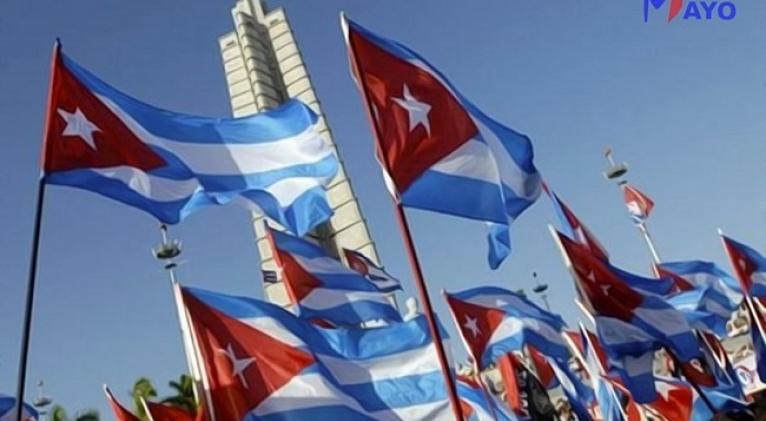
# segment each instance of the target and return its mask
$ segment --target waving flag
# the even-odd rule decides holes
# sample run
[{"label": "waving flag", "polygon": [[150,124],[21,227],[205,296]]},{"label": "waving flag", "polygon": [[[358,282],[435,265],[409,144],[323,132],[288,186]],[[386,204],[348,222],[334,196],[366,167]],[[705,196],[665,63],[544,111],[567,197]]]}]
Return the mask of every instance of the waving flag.
[{"label": "waving flag", "polygon": [[545,388],[524,364],[512,352],[501,356],[497,360],[498,370],[506,390],[506,401],[511,410],[511,414],[524,419],[551,421],[558,419],[555,409]]},{"label": "waving flag", "polygon": [[280,108],[250,117],[230,119],[196,117],[162,110],[138,101],[106,84],[56,49],[54,58],[43,166],[47,183],[86,189],[146,211],[164,223],[177,223],[189,214],[206,205],[221,205],[234,200],[255,207],[296,234],[302,235],[331,216],[324,189],[338,171],[338,160],[331,145],[318,133],[318,117],[304,104],[292,99]]},{"label": "waving flag", "polygon": [[754,249],[746,245],[736,241],[726,236],[721,235],[726,250],[743,291],[757,298],[766,298],[766,258]]},{"label": "waving flag", "polygon": [[483,391],[478,383],[469,379],[459,377],[457,380],[458,393],[461,401],[465,421],[515,421],[519,419],[508,412],[505,408],[498,403],[493,396]]},{"label": "waving flag", "polygon": [[350,268],[362,274],[381,291],[386,292],[392,292],[396,290],[401,290],[401,286],[399,280],[395,278],[363,254],[355,250],[344,249],[344,253],[347,261]]},{"label": "waving flag", "polygon": [[370,117],[378,142],[377,152],[389,189],[402,205],[491,223],[489,264],[496,269],[510,252],[510,224],[538,198],[542,183],[533,162],[533,150],[529,138],[491,119],[458,92],[441,73],[410,49],[399,43],[383,38],[344,18],[343,22],[353,73],[365,101],[371,110]]},{"label": "waving flag", "polygon": [[576,241],[589,249],[596,256],[608,262],[609,258],[608,253],[598,240],[562,200],[543,183],[543,188],[549,197],[559,220],[562,231],[570,238]]},{"label": "waving flag", "polygon": [[647,406],[651,409],[655,410],[663,419],[675,421],[708,421],[714,418],[715,414],[708,408],[704,401],[694,389],[691,385],[682,381],[667,378],[669,379],[657,379],[658,399]]},{"label": "waving flag", "polygon": [[[17,413],[15,407],[17,398],[5,395],[0,395],[0,421],[16,421],[17,417]],[[39,416],[36,410],[30,405],[24,403],[22,406],[22,421],[39,421]]]},{"label": "waving flag", "polygon": [[411,321],[373,329],[324,329],[300,319],[277,306],[253,299],[229,296],[186,288],[183,295],[199,345],[210,389],[209,405],[218,420],[313,420],[433,419],[450,418],[451,411],[440,367],[426,322],[422,316]]},{"label": "waving flag", "polygon": [[[646,333],[640,338],[651,337],[654,341],[654,347],[669,347],[683,363],[700,356],[698,341],[682,313],[671,306],[659,296],[640,292],[628,284],[622,273],[616,271],[600,259],[596,257],[586,248],[576,243],[560,233],[555,234],[571,268],[577,289],[586,306],[596,318],[612,318],[633,327],[636,331]],[[644,348],[622,347],[624,351],[636,356],[649,349]]]},{"label": "waving flag", "polygon": [[647,196],[635,187],[628,184],[623,184],[622,187],[624,195],[624,201],[629,212],[636,223],[641,223],[647,219],[654,206],[654,202]]},{"label": "waving flag", "polygon": [[563,363],[550,358],[550,364],[574,413],[575,413],[579,421],[589,421],[593,419],[589,409],[595,405],[595,396],[593,390],[582,381],[578,376],[571,372],[566,362]]},{"label": "waving flag", "polygon": [[384,292],[380,291],[377,286],[359,273],[346,267],[339,261],[327,255],[322,248],[308,241],[269,228],[270,237],[274,245],[275,257],[281,269],[286,287],[293,303],[298,306],[301,318],[326,320],[337,325],[357,325],[363,322],[374,320],[401,321],[401,317]]},{"label": "waving flag", "polygon": [[533,345],[548,356],[560,359],[567,359],[569,354],[561,333],[564,323],[559,316],[546,312],[522,296],[498,287],[480,287],[453,294],[445,294],[451,314],[466,347],[470,354],[482,369],[509,352],[521,350],[527,344]]},{"label": "waving flag", "polygon": [[527,345],[526,347],[528,359],[534,369],[534,373],[545,389],[549,390],[559,386],[558,378],[551,364],[542,352],[532,345]]},{"label": "waving flag", "polygon": [[123,406],[119,402],[114,396],[110,389],[105,385],[103,387],[104,392],[117,421],[140,421],[140,419],[135,415]]},{"label": "waving flag", "polygon": [[180,408],[153,402],[143,401],[150,421],[200,421],[204,420],[202,412],[195,414]]},{"label": "waving flag", "polygon": [[666,301],[684,313],[691,324],[695,327],[704,331],[710,331],[723,338],[727,334],[726,325],[734,312],[738,310],[743,300],[743,296],[737,281],[713,263],[701,261],[684,261],[663,263],[655,267],[661,277],[672,280],[678,292],[669,296]]}]

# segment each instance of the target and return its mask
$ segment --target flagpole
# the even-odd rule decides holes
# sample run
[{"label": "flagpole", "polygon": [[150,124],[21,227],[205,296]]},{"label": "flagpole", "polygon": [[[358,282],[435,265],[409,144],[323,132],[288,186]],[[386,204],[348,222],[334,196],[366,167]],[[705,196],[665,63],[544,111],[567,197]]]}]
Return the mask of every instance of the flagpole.
[{"label": "flagpole", "polygon": [[[450,400],[454,416],[457,421],[463,421],[464,419],[456,387],[447,359],[441,336],[434,314],[433,307],[426,286],[409,227],[403,207],[399,200],[392,194],[392,201],[394,205],[398,223],[408,256],[418,292],[419,299],[423,306],[424,312],[437,353]],[[372,107],[368,92],[369,92],[366,82],[359,71],[359,65],[356,60],[354,43],[352,38],[348,36],[348,28],[345,16],[341,11],[341,25],[349,51],[349,58],[353,73],[358,75],[357,80],[359,84],[369,123],[373,129],[376,141],[380,148],[382,137],[374,118],[375,113]]]},{"label": "flagpole", "polygon": [[22,331],[22,337],[17,382],[17,389],[15,406],[16,416],[16,421],[22,421],[23,405],[25,391],[32,322],[35,294],[36,281],[38,261],[45,193],[46,192],[44,175],[41,175],[38,181],[38,185],[36,197],[36,206],[30,258],[24,316]]},{"label": "flagpole", "polygon": [[464,419],[454,380],[450,370],[439,329],[435,318],[433,309],[426,286],[409,227],[403,207],[400,203],[394,201],[399,226],[405,245],[418,292],[420,302],[423,304],[424,313],[426,317],[436,349],[453,410],[456,419],[461,421]]}]

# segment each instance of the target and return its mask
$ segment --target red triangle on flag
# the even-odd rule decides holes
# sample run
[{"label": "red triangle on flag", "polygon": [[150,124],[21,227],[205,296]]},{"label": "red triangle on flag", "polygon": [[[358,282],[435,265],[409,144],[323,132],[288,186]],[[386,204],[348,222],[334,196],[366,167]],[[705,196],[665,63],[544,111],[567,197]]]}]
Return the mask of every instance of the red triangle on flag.
[{"label": "red triangle on flag", "polygon": [[145,144],[105,103],[67,68],[62,55],[57,49],[54,54],[49,101],[45,144],[43,158],[43,169],[47,172],[64,171],[85,168],[103,168],[121,166],[129,166],[146,171],[166,165],[165,161]]},{"label": "red triangle on flag", "polygon": [[315,362],[314,357],[309,353],[280,341],[269,335],[221,312],[207,305],[188,292],[184,292],[184,301],[189,311],[194,329],[198,339],[208,379],[212,400],[209,404],[216,414],[216,419],[229,420],[243,419],[246,414],[304,370]]},{"label": "red triangle on flag", "polygon": [[483,354],[491,338],[493,333],[502,322],[505,317],[505,313],[500,310],[481,306],[457,299],[447,294],[446,297],[454,319],[463,338],[470,350],[475,361],[480,362]]}]

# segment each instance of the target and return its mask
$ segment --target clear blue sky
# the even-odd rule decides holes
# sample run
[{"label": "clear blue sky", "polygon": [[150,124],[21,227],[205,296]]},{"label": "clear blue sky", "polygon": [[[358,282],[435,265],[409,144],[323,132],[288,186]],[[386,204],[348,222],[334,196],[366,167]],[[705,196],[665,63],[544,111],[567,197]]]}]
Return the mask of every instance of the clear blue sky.
[{"label": "clear blue sky", "polygon": [[[475,2],[435,0],[411,1],[271,0],[269,4],[285,6],[385,265],[405,280],[407,296],[414,290],[389,200],[373,157],[371,133],[350,76],[337,17],[341,10],[370,28],[408,44],[435,64],[470,98],[490,114],[533,137],[539,170],[610,250],[617,264],[646,274],[649,264],[648,253],[627,217],[617,189],[602,178],[604,145],[613,145],[619,159],[631,162],[631,179],[658,203],[649,223],[664,259],[710,259],[726,264],[714,230],[718,227],[766,252],[766,205],[763,198],[763,161],[766,154],[766,4],[753,0],[736,0],[739,16],[732,22],[663,22],[659,12],[648,25],[643,22],[642,0],[611,0],[530,2],[502,0]],[[229,116],[228,99],[216,39],[231,28],[230,1],[173,2],[5,0],[0,15],[0,192],[0,391],[13,394],[43,120],[50,48],[57,35],[73,58],[124,92],[166,109],[211,116]],[[149,251],[158,240],[157,223],[143,213],[84,191],[54,186],[48,189],[31,357],[30,385],[42,377],[50,394],[72,410],[94,406],[110,419],[99,385],[108,382],[123,399],[136,376],[147,375],[162,385],[185,369],[168,281]],[[485,267],[485,225],[415,210],[409,214],[432,295],[445,315],[437,292],[493,283],[510,288],[530,287],[533,270],[551,285],[551,304],[571,322],[577,321],[572,285],[545,227],[554,218],[549,203],[541,199],[513,227],[514,254],[498,272]],[[205,210],[172,230],[186,245],[180,276],[186,283],[225,292],[260,296],[257,255],[247,213],[238,207]]]}]

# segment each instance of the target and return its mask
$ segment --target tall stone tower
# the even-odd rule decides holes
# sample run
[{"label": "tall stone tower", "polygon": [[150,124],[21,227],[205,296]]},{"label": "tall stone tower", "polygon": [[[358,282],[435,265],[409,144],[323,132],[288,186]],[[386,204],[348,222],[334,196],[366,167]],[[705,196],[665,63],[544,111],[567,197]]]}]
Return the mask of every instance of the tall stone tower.
[{"label": "tall stone tower", "polygon": [[[276,107],[289,98],[296,98],[308,105],[319,117],[319,126],[323,135],[335,146],[334,140],[315,92],[292,30],[283,9],[268,10],[262,0],[238,0],[232,11],[235,30],[219,38],[219,43],[234,117],[244,116]],[[327,190],[329,201],[335,213],[329,222],[315,230],[310,236],[332,254],[340,256],[343,248],[358,250],[377,263],[378,257],[376,250],[341,161],[339,173]],[[277,270],[270,244],[265,237],[264,217],[253,213],[253,222],[262,270]],[[275,303],[283,305],[289,303],[283,283],[264,283],[266,298]]]}]

